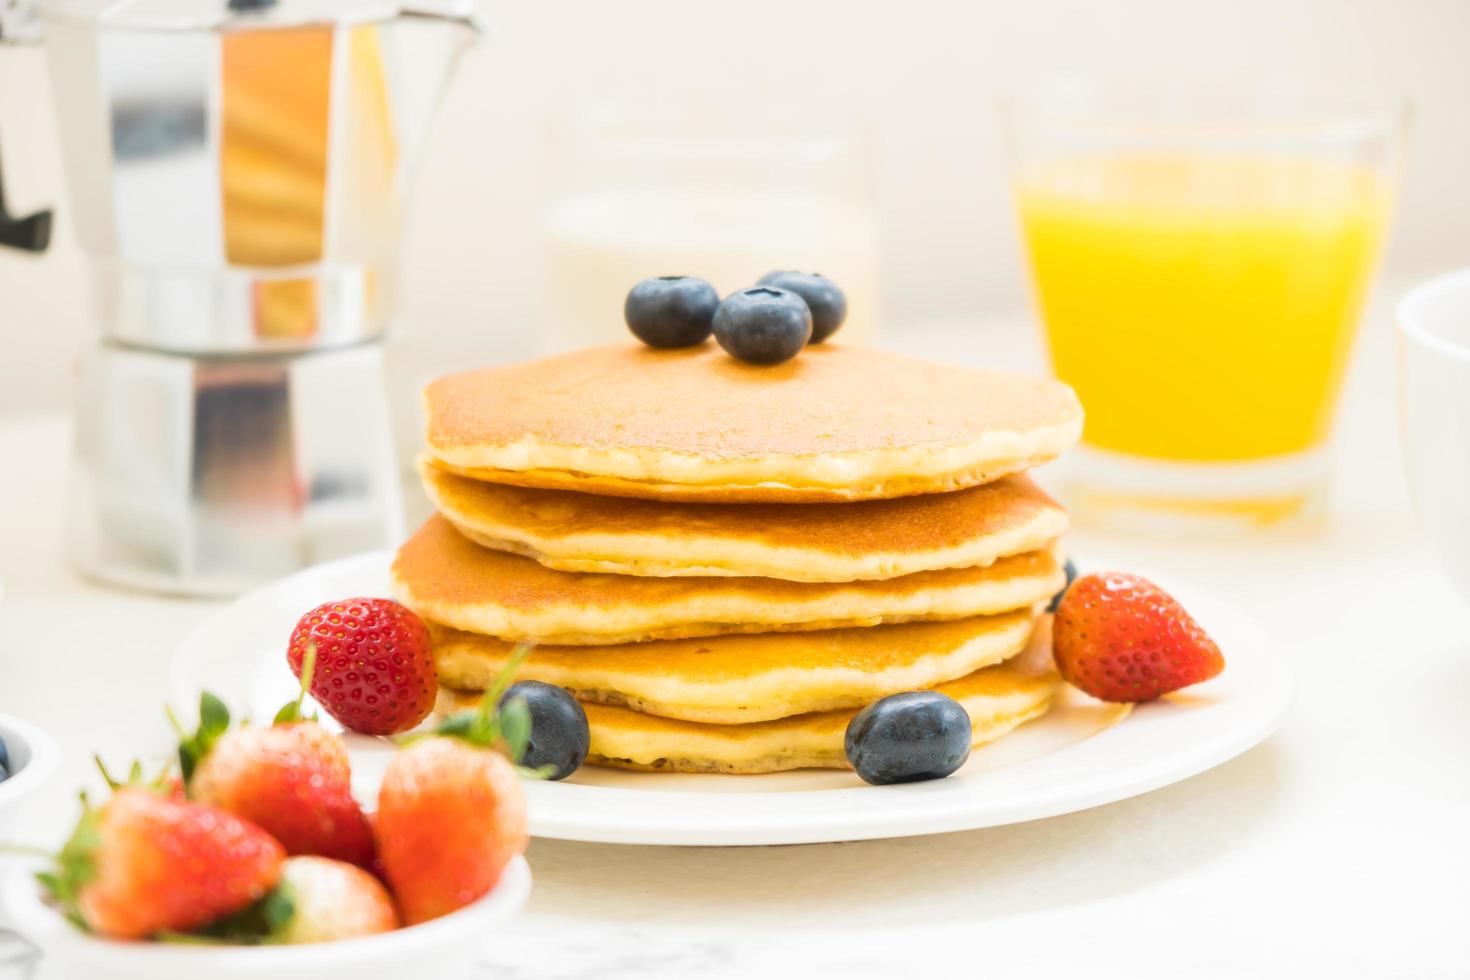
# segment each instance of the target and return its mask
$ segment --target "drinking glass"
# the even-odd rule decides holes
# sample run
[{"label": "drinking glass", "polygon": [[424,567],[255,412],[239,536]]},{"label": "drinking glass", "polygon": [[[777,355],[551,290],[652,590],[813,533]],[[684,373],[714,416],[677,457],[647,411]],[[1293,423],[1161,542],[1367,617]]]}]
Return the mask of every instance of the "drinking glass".
[{"label": "drinking glass", "polygon": [[847,293],[849,314],[840,338],[845,342],[871,340],[877,315],[877,240],[870,164],[871,144],[864,120],[834,111],[792,113],[789,119],[729,97],[665,97],[598,103],[562,113],[550,132],[551,199],[543,220],[548,274],[545,341],[551,351],[626,338],[621,309],[628,290],[639,280],[656,275],[695,275],[711,281],[722,296],[749,285],[774,268],[819,272],[835,280]]},{"label": "drinking glass", "polygon": [[1084,437],[1065,488],[1078,514],[1118,524],[1181,528],[1262,526],[1318,517],[1325,497],[1328,436],[1358,322],[1388,224],[1406,111],[1404,105],[1364,106],[1339,104],[1284,90],[1127,92],[1074,84],[1004,101],[1002,116],[1012,160],[1013,188],[1040,319],[1054,372],[1075,388],[1087,413]]}]

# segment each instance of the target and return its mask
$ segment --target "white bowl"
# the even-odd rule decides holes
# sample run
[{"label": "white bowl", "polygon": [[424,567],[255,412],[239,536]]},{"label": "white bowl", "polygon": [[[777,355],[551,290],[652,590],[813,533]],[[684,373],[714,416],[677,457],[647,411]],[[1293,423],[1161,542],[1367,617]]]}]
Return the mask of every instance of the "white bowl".
[{"label": "white bowl", "polygon": [[452,978],[470,975],[474,965],[492,946],[496,929],[523,907],[531,887],[531,873],[523,857],[515,857],[492,892],[463,909],[427,923],[369,937],[327,943],[291,946],[206,946],[105,940],[81,932],[45,901],[33,874],[15,871],[4,882],[0,903],[8,925],[42,949],[49,975],[64,977],[104,977],[128,980],[318,980],[333,977],[350,977],[354,980],[395,980],[426,976]]},{"label": "white bowl", "polygon": [[1419,518],[1438,557],[1463,598],[1470,602],[1470,268],[1436,278],[1411,290],[1398,305],[1400,402],[1405,463]]},{"label": "white bowl", "polygon": [[0,739],[4,740],[12,768],[12,775],[0,784],[0,843],[18,843],[8,837],[22,801],[36,791],[56,770],[59,760],[59,749],[52,738],[35,726],[11,716],[0,714]]}]

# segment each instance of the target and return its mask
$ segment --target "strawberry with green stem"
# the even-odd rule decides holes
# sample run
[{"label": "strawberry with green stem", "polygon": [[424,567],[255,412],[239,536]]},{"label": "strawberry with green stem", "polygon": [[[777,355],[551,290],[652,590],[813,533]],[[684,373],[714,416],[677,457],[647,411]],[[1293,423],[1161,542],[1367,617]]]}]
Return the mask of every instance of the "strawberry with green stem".
[{"label": "strawberry with green stem", "polygon": [[497,703],[529,649],[518,649],[494,686],[486,693],[479,707],[450,715],[431,735],[415,738],[393,757],[385,772],[378,798],[377,829],[383,871],[397,900],[405,924],[416,924],[446,915],[479,899],[495,886],[509,861],[526,847],[526,803],[514,763],[521,756],[530,732],[530,717],[523,700],[512,699],[502,706]]},{"label": "strawberry with green stem", "polygon": [[265,727],[244,726],[230,730],[230,712],[219,699],[205,692],[201,697],[199,729],[192,733],[180,732],[179,759],[190,797],[219,807],[262,827],[278,839],[289,855],[319,855],[367,868],[375,866],[376,849],[372,827],[351,792],[350,760],[341,739],[301,713],[301,706],[310,683],[314,651],[309,651],[298,698],[281,709],[272,725]]},{"label": "strawberry with green stem", "polygon": [[398,914],[391,897],[379,879],[356,866],[315,856],[299,856],[286,859],[278,893],[291,903],[291,915],[268,934],[268,941],[283,944],[313,943],[354,938],[390,931],[399,927]]},{"label": "strawberry with green stem", "polygon": [[372,935],[398,929],[399,921],[393,901],[381,881],[363,869],[343,862],[310,855],[286,858],[278,887],[259,901],[236,914],[220,919],[191,934],[169,934],[159,937],[176,944],[240,945],[288,945],[334,941]]},{"label": "strawberry with green stem", "polygon": [[157,787],[131,783],[117,787],[107,801],[94,808],[83,794],[83,812],[73,833],[56,858],[55,867],[37,877],[71,920],[95,933],[117,939],[140,939],[164,933],[188,932],[247,908],[267,895],[278,884],[285,855],[280,844],[261,828],[215,807],[183,800]]}]

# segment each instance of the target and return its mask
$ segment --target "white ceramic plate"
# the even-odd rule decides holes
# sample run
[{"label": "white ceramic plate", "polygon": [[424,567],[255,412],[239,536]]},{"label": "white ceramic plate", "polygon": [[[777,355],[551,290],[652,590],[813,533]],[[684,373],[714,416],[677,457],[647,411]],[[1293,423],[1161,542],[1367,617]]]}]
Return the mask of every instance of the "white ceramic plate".
[{"label": "white ceramic plate", "polygon": [[[1290,699],[1292,680],[1288,668],[1273,655],[1263,633],[1237,608],[1189,585],[1168,578],[1159,582],[1185,604],[1219,643],[1229,666],[1216,680],[1135,710],[1130,715],[1071,691],[1049,714],[974,754],[963,770],[946,780],[885,787],[867,787],[851,772],[819,770],[752,776],[633,773],[587,766],[565,782],[529,782],[531,831],[535,836],[595,842],[664,845],[770,845],[911,836],[1015,823],[1072,812],[1148,792],[1212,768],[1257,744],[1276,727]],[[184,642],[172,668],[171,689],[178,710],[193,710],[201,688],[217,693],[238,713],[265,720],[295,694],[296,682],[285,663],[286,642],[299,616],[322,602],[352,596],[388,595],[389,552],[376,552],[317,566],[248,594],[205,623]],[[371,800],[392,746],[378,739],[348,734],[357,793]]]}]

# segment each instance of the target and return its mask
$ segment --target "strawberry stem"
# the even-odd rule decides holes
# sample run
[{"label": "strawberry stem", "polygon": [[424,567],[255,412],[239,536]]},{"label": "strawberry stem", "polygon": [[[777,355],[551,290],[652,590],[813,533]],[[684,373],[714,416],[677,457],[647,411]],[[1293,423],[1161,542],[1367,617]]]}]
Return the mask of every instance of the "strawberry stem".
[{"label": "strawberry stem", "polygon": [[123,781],[117,780],[108,770],[100,755],[94,754],[93,759],[96,766],[109,788],[115,791],[125,786],[135,786],[139,787],[147,785],[144,779],[142,764],[139,760],[134,760],[129,767],[127,779]]},{"label": "strawberry stem", "polygon": [[155,778],[147,779],[141,761],[135,760],[130,764],[126,780],[120,781],[110,773],[100,755],[94,755],[93,760],[107,785],[113,791],[129,787],[160,791],[165,789],[169,774],[169,767],[166,763]]},{"label": "strawberry stem", "polygon": [[464,709],[442,720],[433,734],[460,738],[474,745],[485,748],[498,747],[515,763],[521,757],[530,733],[529,711],[523,699],[517,698],[502,704],[502,696],[511,685],[520,667],[532,650],[532,644],[519,644],[513,651],[492,685],[486,690],[477,707]]},{"label": "strawberry stem", "polygon": [[309,642],[304,653],[298,694],[295,700],[284,705],[277,713],[273,720],[273,724],[285,724],[306,720],[315,720],[315,715],[308,719],[301,709],[309,692],[317,660],[317,645]]},{"label": "strawberry stem", "polygon": [[488,714],[499,701],[500,697],[513,682],[516,674],[533,649],[533,643],[520,643],[512,651],[505,665],[486,694],[480,710]]},{"label": "strawberry stem", "polygon": [[101,774],[108,787],[114,791],[118,789],[122,784],[111,775],[100,755],[94,754],[93,759],[95,765]]},{"label": "strawberry stem", "polygon": [[188,734],[171,706],[165,705],[164,711],[166,718],[175,734],[180,740],[186,739]]}]

